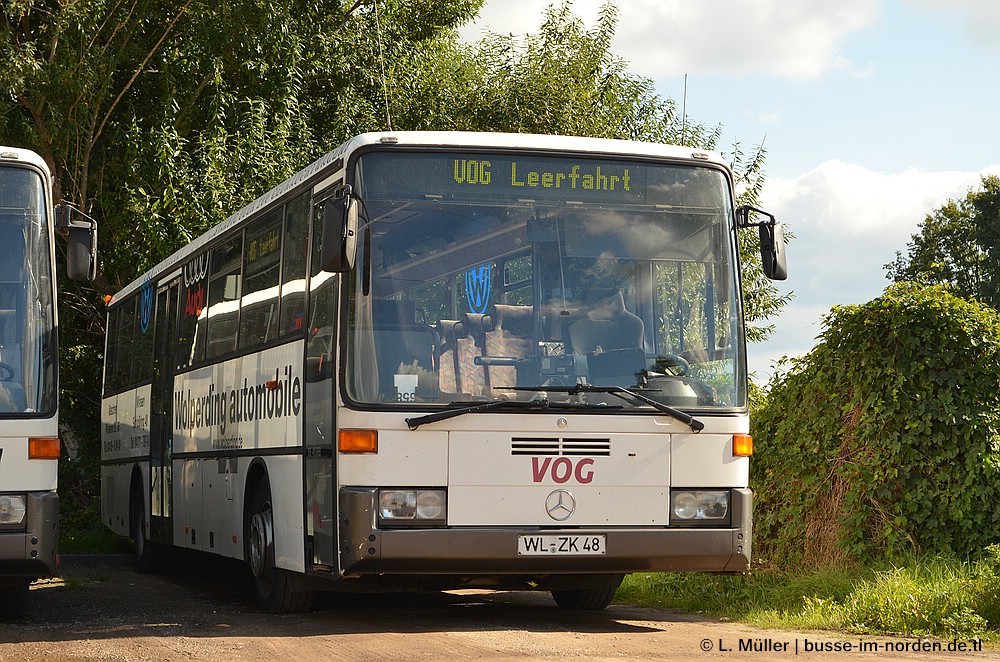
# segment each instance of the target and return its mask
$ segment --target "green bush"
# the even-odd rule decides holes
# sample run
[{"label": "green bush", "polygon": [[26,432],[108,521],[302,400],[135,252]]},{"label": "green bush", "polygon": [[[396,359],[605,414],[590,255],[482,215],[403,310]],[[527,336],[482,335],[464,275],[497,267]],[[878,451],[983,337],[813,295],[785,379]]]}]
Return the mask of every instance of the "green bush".
[{"label": "green bush", "polygon": [[974,557],[1000,539],[1000,500],[996,499],[1000,469],[1000,315],[996,310],[952,296],[947,289],[903,283],[891,287],[881,297],[862,305],[837,307],[826,317],[819,344],[806,356],[792,361],[788,372],[773,379],[766,399],[758,409],[753,424],[755,448],[751,477],[756,494],[755,546],[758,557],[773,561],[822,563],[853,562],[918,551]]}]

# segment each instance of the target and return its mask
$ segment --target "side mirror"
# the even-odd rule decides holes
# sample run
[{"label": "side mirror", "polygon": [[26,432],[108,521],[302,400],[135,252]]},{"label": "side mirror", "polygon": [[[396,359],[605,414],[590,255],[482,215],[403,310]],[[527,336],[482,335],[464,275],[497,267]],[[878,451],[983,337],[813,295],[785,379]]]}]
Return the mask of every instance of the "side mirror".
[{"label": "side mirror", "polygon": [[56,226],[65,236],[67,244],[67,274],[73,281],[92,281],[96,278],[97,270],[97,222],[86,214],[65,203],[56,206]]},{"label": "side mirror", "polygon": [[[777,221],[773,215],[760,209],[745,204],[736,210],[737,224],[738,228],[758,227],[759,232],[760,248],[763,270],[767,278],[774,280],[785,280],[787,276],[787,269],[782,225]],[[752,215],[764,215],[768,220],[760,221],[751,220]]]},{"label": "side mirror", "polygon": [[322,206],[322,235],[321,266],[324,271],[335,273],[343,273],[352,270],[356,258],[358,223],[358,202],[351,194],[351,188],[346,186],[341,197],[329,199]]},{"label": "side mirror", "polygon": [[787,270],[782,225],[776,221],[771,224],[764,223],[759,226],[761,256],[764,274],[771,280],[785,280],[787,276]]}]

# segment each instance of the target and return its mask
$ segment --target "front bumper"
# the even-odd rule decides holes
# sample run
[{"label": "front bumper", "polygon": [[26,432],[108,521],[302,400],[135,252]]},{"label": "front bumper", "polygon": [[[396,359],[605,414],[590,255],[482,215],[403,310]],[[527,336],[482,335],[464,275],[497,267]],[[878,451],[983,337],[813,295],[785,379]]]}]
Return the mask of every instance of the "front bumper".
[{"label": "front bumper", "polygon": [[58,494],[51,492],[31,493],[27,495],[25,527],[17,530],[0,530],[0,577],[51,577],[56,573],[58,530],[59,504]]},{"label": "front bumper", "polygon": [[[697,571],[710,572],[740,572],[749,569],[752,526],[752,492],[747,489],[732,489],[732,524],[726,528],[638,527],[537,528],[533,527],[406,529],[377,529],[376,524],[376,490],[372,488],[343,488],[340,495],[341,533],[341,574],[346,577],[359,577],[372,574],[489,575],[615,574],[646,571],[653,572]],[[606,534],[606,553],[598,556],[521,556],[517,554],[518,535],[539,533],[555,535]]]}]

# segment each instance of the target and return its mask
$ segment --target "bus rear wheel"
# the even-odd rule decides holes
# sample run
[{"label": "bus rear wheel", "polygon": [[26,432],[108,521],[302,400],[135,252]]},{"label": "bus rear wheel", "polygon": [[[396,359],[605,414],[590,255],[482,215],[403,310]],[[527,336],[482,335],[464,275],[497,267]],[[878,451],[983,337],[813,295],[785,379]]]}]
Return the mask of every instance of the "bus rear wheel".
[{"label": "bus rear wheel", "polygon": [[254,579],[258,608],[265,613],[295,613],[307,611],[312,607],[313,592],[297,591],[293,589],[291,575],[289,571],[275,567],[273,514],[271,497],[268,481],[264,478],[253,493],[247,526],[248,553],[247,558]]},{"label": "bus rear wheel", "polygon": [[133,555],[137,570],[141,573],[148,574],[165,572],[170,566],[170,550],[163,545],[147,540],[145,526],[145,503],[142,490],[139,484],[136,484],[132,491],[131,508],[131,530],[133,542]]}]

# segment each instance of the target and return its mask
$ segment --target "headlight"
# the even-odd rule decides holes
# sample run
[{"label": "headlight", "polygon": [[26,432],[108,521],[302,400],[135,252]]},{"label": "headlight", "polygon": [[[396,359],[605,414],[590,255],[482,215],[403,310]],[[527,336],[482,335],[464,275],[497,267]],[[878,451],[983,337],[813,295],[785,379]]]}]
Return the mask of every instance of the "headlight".
[{"label": "headlight", "polygon": [[443,524],[446,519],[446,490],[432,489],[384,489],[379,491],[379,518],[382,523],[391,525],[408,524],[412,525],[429,524]]},{"label": "headlight", "polygon": [[0,526],[7,527],[17,527],[22,525],[24,521],[26,512],[26,499],[24,495],[0,495]]},{"label": "headlight", "polygon": [[725,524],[729,522],[729,501],[730,495],[728,490],[673,490],[671,494],[671,519],[673,523],[692,525]]}]

